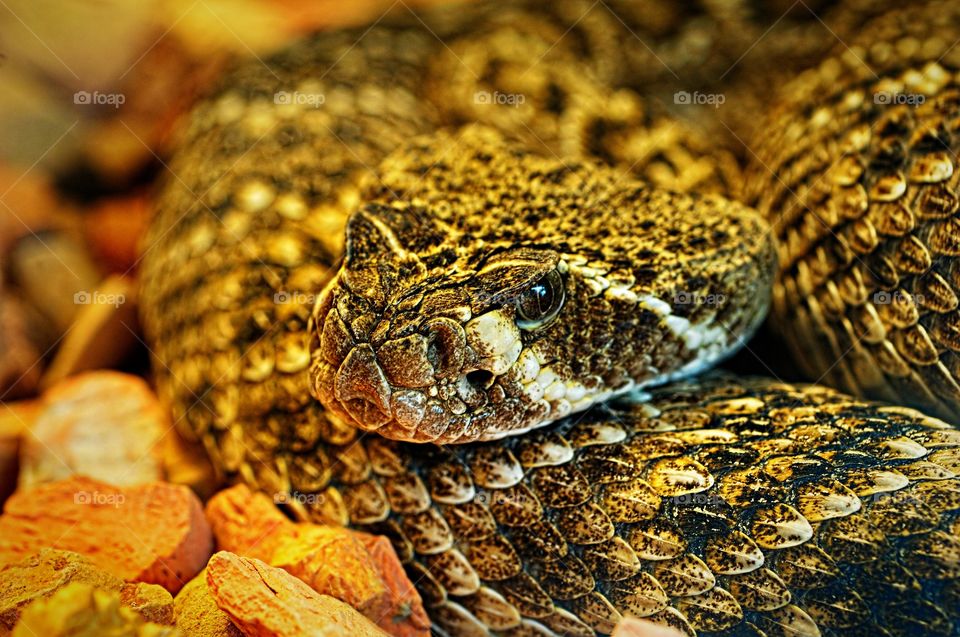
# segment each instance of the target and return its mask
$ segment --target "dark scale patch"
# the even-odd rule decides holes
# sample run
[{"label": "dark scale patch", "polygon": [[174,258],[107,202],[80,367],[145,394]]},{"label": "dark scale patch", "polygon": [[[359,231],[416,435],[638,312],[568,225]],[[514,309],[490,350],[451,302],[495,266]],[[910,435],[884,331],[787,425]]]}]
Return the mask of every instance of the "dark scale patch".
[{"label": "dark scale patch", "polygon": [[725,532],[731,529],[737,522],[736,510],[722,499],[712,494],[704,493],[685,496],[677,496],[667,501],[672,504],[673,520],[690,536],[700,536],[704,537]]},{"label": "dark scale patch", "polygon": [[445,268],[457,261],[457,255],[455,250],[451,249],[447,249],[427,255],[423,259],[424,265],[429,269],[440,269]]}]

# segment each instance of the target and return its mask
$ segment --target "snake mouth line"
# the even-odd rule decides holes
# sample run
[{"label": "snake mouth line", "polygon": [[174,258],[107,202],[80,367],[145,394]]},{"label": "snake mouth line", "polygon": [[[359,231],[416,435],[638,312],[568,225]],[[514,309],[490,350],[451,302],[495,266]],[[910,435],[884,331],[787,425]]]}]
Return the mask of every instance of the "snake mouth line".
[{"label": "snake mouth line", "polygon": [[611,391],[598,377],[586,382],[561,379],[548,363],[541,364],[531,350],[523,350],[515,363],[501,374],[482,368],[465,371],[453,378],[443,379],[427,388],[410,388],[392,385],[368,343],[353,348],[339,366],[316,359],[311,371],[313,393],[329,411],[353,426],[391,438],[420,442],[454,443],[496,439],[534,429],[632,388],[632,382]]}]

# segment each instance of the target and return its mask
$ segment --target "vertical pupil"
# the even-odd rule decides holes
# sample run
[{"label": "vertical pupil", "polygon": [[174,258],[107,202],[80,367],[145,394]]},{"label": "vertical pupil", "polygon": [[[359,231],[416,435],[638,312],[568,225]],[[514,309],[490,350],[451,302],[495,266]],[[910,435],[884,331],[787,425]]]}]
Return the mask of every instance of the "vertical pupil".
[{"label": "vertical pupil", "polygon": [[524,291],[519,297],[516,304],[517,317],[524,322],[518,322],[519,327],[530,330],[539,329],[547,321],[555,317],[564,300],[564,289],[560,274],[555,270],[548,273]]},{"label": "vertical pupil", "polygon": [[537,317],[541,316],[550,310],[550,291],[547,285],[543,283],[539,283],[531,289],[532,296],[531,307],[532,313]]}]

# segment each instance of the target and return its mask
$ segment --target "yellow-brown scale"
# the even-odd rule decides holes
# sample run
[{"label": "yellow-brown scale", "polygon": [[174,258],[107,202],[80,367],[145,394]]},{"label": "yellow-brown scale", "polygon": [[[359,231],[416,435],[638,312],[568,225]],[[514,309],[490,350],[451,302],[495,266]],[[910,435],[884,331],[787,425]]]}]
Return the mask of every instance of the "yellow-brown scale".
[{"label": "yellow-brown scale", "polygon": [[852,42],[789,85],[766,125],[757,127],[754,162],[745,177],[746,200],[768,216],[778,234],[780,271],[774,293],[773,322],[786,336],[797,360],[811,377],[861,395],[919,406],[949,419],[960,413],[960,266],[960,205],[956,151],[960,146],[960,52],[953,44],[959,36],[960,9],[952,2],[936,3],[892,12],[869,25]]}]

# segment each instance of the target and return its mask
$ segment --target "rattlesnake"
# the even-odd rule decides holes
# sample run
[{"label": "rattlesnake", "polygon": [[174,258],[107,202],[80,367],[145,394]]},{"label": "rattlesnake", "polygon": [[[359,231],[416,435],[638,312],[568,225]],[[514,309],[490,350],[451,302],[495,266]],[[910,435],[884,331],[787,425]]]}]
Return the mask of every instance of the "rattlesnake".
[{"label": "rattlesnake", "polygon": [[[261,63],[242,64],[197,106],[184,128],[145,243],[141,274],[143,324],[152,353],[158,390],[184,433],[202,441],[219,470],[274,495],[298,518],[357,526],[390,537],[437,630],[449,634],[549,635],[609,633],[623,614],[641,615],[691,634],[956,634],[960,627],[960,435],[946,424],[905,407],[885,407],[819,387],[719,376],[655,387],[659,383],[712,366],[751,333],[765,312],[774,271],[771,237],[760,216],[720,194],[763,200],[776,179],[753,166],[744,181],[729,151],[633,90],[595,29],[610,29],[600,13],[578,28],[568,16],[575,1],[537,10],[519,2],[383,20],[371,28],[320,34]],[[650,395],[594,404],[639,386]],[[772,141],[767,152],[791,150]],[[792,117],[789,102],[776,116]]]}]

